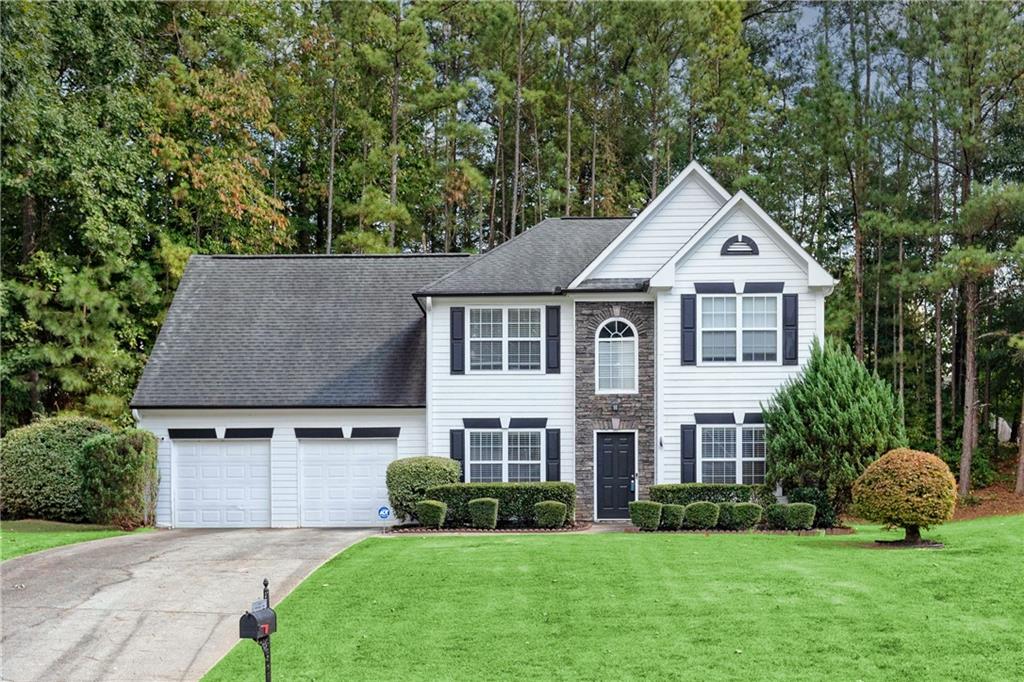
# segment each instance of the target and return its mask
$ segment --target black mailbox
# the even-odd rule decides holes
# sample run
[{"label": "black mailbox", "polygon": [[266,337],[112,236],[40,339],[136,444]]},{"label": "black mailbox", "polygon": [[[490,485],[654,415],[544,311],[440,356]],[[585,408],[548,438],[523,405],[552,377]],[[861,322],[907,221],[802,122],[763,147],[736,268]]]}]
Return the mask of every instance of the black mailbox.
[{"label": "black mailbox", "polygon": [[239,625],[239,637],[242,639],[251,639],[256,640],[268,637],[275,632],[277,628],[276,615],[275,611],[268,607],[251,612],[247,612],[240,618]]}]

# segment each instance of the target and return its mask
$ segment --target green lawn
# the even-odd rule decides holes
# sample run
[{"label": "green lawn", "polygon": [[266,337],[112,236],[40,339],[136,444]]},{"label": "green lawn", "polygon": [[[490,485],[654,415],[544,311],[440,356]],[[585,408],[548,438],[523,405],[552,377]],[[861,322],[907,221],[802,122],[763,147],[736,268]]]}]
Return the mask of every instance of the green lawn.
[{"label": "green lawn", "polygon": [[75,524],[34,520],[0,521],[0,559],[4,560],[34,552],[75,543],[127,534],[114,527],[84,524]]},{"label": "green lawn", "polygon": [[[901,680],[1024,680],[1024,515],[948,524],[925,535],[948,544],[945,550],[901,550],[872,548],[867,541],[900,535],[862,526],[855,536],[689,535],[646,534],[439,536],[372,538],[346,551],[315,572],[278,607],[279,631],[273,638],[274,674],[288,680],[325,679],[387,680],[488,679]],[[206,676],[209,681],[259,677],[263,657],[254,642],[242,642]]]}]

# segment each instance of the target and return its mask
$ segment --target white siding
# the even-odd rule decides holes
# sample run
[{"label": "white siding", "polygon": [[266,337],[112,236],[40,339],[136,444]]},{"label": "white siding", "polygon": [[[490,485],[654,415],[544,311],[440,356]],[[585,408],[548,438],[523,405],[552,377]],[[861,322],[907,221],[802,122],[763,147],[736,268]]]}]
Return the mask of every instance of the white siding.
[{"label": "white siding", "polygon": [[[823,332],[824,291],[808,289],[805,263],[794,259],[763,229],[751,220],[742,207],[729,217],[677,265],[676,284],[671,290],[660,292],[657,298],[657,316],[659,324],[659,436],[662,443],[658,453],[658,482],[680,482],[680,424],[694,424],[694,412],[737,412],[761,412],[760,403],[768,399],[786,379],[797,374],[808,359],[813,338]],[[799,293],[799,364],[795,366],[724,363],[690,366],[680,365],[681,340],[680,295],[695,292],[693,282],[733,282],[740,293],[746,281],[769,282],[785,282],[784,293]],[[720,251],[723,242],[734,234],[744,234],[753,238],[759,247],[760,255],[722,257]]]},{"label": "white siding", "polygon": [[226,428],[275,428],[271,444],[271,526],[276,527],[295,527],[299,524],[298,475],[298,444],[293,430],[297,427],[342,427],[348,437],[353,427],[399,427],[398,456],[405,457],[426,454],[425,435],[425,409],[359,409],[175,410],[140,410],[139,426],[153,432],[161,439],[158,450],[158,469],[161,477],[157,505],[157,525],[166,527],[172,524],[172,486],[174,446],[168,435],[168,428],[214,428],[222,438]]},{"label": "white siding", "polygon": [[[476,297],[463,299],[434,298],[430,312],[428,352],[428,401],[430,412],[429,454],[449,457],[449,430],[463,428],[463,418],[501,418],[504,426],[510,418],[547,418],[547,428],[561,429],[560,472],[562,480],[572,481],[574,476],[574,390],[575,378],[574,355],[574,313],[571,301],[564,297],[483,298]],[[450,309],[454,306],[489,306],[501,307],[542,307],[548,305],[561,305],[560,323],[561,373],[549,374],[544,373],[543,341],[542,337],[542,368],[540,372],[472,372],[467,361],[465,375],[450,374]]]},{"label": "white siding", "polygon": [[724,200],[716,193],[710,190],[695,174],[677,186],[674,194],[670,197],[591,274],[590,278],[650,277],[724,204]]}]

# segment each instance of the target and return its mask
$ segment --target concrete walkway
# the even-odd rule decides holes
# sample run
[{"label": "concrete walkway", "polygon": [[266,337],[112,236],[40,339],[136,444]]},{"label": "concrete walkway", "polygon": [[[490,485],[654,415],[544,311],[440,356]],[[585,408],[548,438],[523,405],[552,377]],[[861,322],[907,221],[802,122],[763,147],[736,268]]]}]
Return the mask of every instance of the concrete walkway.
[{"label": "concrete walkway", "polygon": [[2,637],[0,641],[0,677],[11,682],[45,680],[194,680],[206,673],[238,640],[238,618],[261,594],[263,577],[270,579],[271,601],[274,606],[318,566],[345,548],[377,531],[369,530],[302,529],[234,530],[167,530],[82,543],[11,559],[0,564],[2,587]]}]

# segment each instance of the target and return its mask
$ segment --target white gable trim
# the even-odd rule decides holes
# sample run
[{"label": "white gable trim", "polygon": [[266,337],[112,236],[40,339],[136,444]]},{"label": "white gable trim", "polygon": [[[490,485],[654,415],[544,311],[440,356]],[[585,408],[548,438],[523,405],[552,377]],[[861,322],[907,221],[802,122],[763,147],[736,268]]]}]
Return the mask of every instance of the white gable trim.
[{"label": "white gable trim", "polygon": [[668,186],[651,202],[631,222],[572,282],[568,288],[576,288],[584,281],[605,261],[665,202],[686,179],[693,175],[701,179],[710,190],[724,201],[728,201],[730,197],[729,193],[696,161],[692,161],[684,170],[680,172]]},{"label": "white gable trim", "polygon": [[744,191],[739,191],[686,242],[654,275],[650,281],[650,287],[672,287],[675,283],[675,270],[678,264],[702,242],[705,237],[709,234],[738,207],[742,206],[750,209],[752,215],[758,223],[776,238],[797,260],[801,260],[807,265],[808,275],[808,287],[831,287],[838,283],[827,271],[814,260],[812,256],[783,229],[752,199]]}]

